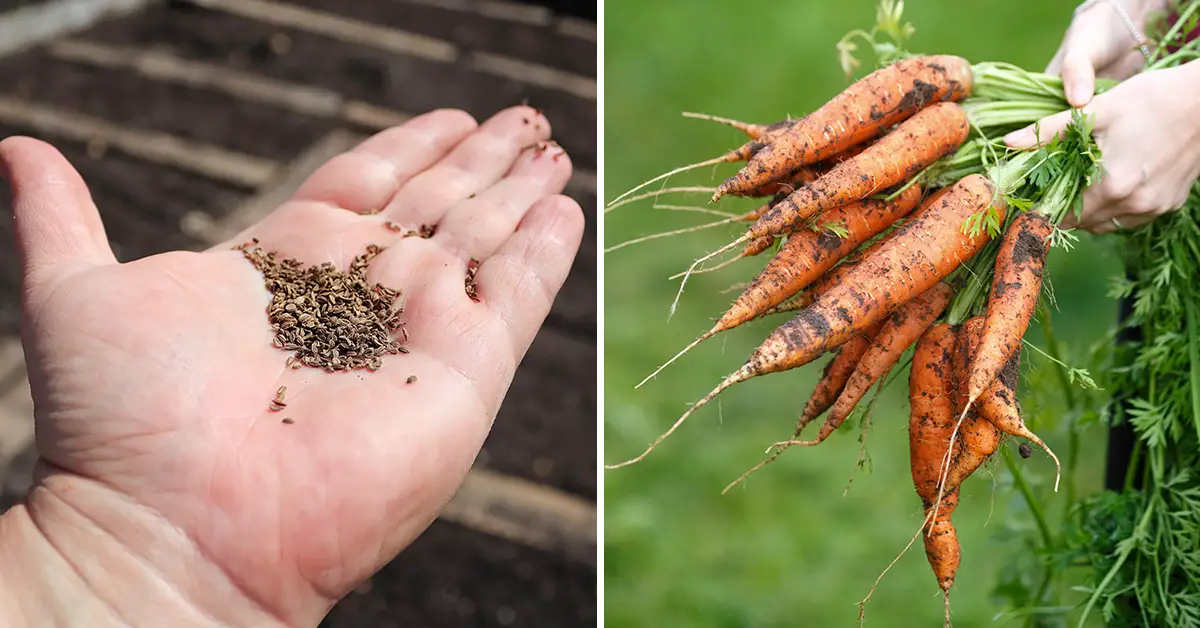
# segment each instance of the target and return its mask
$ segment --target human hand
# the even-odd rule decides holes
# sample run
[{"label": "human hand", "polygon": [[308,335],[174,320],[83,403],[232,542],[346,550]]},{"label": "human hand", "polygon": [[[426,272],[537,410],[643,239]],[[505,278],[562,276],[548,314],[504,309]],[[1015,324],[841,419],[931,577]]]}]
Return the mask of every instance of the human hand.
[{"label": "human hand", "polygon": [[[391,559],[428,526],[461,483],[481,447],[516,369],[564,281],[582,239],[583,216],[576,202],[559,195],[572,171],[566,155],[526,148],[551,136],[548,122],[533,108],[519,107],[501,112],[480,127],[462,111],[436,111],[384,132],[326,163],[277,211],[233,240],[205,252],[172,252],[118,265],[84,183],[58,151],[36,140],[15,137],[0,143],[0,161],[13,190],[14,228],[25,268],[23,338],[36,410],[37,447],[42,460],[26,504],[5,515],[25,517],[34,527],[9,521],[7,529],[36,529],[124,623],[163,626],[164,607],[220,625],[315,626],[337,600]],[[264,248],[310,263],[332,262],[343,269],[371,243],[389,247],[370,263],[368,280],[403,290],[409,354],[385,357],[380,371],[334,373],[286,367],[287,354],[273,347],[265,310],[270,298],[260,273],[232,246],[255,236]],[[433,238],[403,237],[384,228],[385,219],[410,227],[438,224]],[[476,277],[480,302],[467,298],[464,281],[468,258],[482,260]],[[287,385],[285,412],[267,411],[279,385]]]},{"label": "human hand", "polygon": [[[1140,74],[1095,97],[1082,111],[1094,119],[1093,134],[1102,153],[1104,175],[1084,192],[1082,212],[1077,224],[1084,229],[1098,233],[1139,226],[1181,206],[1186,200],[1192,185],[1200,175],[1200,121],[1196,120],[1194,107],[1200,97],[1197,81],[1200,65],[1195,62],[1182,66]],[[1011,148],[1026,148],[1054,137],[1070,123],[1071,111],[1065,111],[1040,120],[1036,134],[1033,126],[1012,133],[1004,139]],[[1074,216],[1069,216],[1064,226],[1075,226]]]},{"label": "human hand", "polygon": [[[1144,66],[1145,59],[1131,33],[1128,25],[1109,1],[1099,1],[1082,8],[1074,17],[1056,53],[1047,67],[1046,73],[1062,75],[1067,99],[1072,106],[1081,107],[1091,100],[1095,91],[1095,79],[1099,77],[1123,80],[1135,74]],[[1124,9],[1140,33],[1144,33],[1148,17],[1154,12],[1167,9],[1167,0],[1115,0]]]}]

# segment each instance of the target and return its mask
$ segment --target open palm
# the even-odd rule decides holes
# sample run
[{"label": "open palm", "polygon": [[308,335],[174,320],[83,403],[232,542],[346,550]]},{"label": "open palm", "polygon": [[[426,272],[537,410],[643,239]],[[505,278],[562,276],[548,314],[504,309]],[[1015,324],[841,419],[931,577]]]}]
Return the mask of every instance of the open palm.
[{"label": "open palm", "polygon": [[[79,524],[96,529],[134,556],[130,569],[149,569],[171,584],[185,603],[221,623],[242,623],[250,616],[265,624],[315,625],[335,601],[405,548],[431,521],[455,491],[477,455],[514,373],[568,272],[582,236],[583,216],[575,203],[559,194],[570,175],[570,161],[557,149],[530,148],[549,137],[549,124],[535,110],[523,106],[501,112],[480,127],[463,112],[436,111],[379,134],[323,166],[278,210],[234,240],[205,252],[172,252],[118,265],[83,182],[57,151],[35,140],[17,137],[0,143],[0,154],[13,189],[15,229],[25,265],[24,340],[36,410],[37,444],[43,463],[27,503],[31,515],[54,545],[68,547]],[[369,243],[387,247],[369,266],[368,280],[402,290],[408,354],[386,357],[379,372],[287,368],[286,353],[273,347],[265,310],[270,298],[260,273],[231,246],[253,237],[265,248],[310,264],[329,261],[344,269]],[[433,238],[405,237],[384,227],[385,220],[407,228],[438,225]],[[478,303],[463,288],[467,262],[478,258]],[[287,386],[285,411],[268,409],[278,386]]]}]

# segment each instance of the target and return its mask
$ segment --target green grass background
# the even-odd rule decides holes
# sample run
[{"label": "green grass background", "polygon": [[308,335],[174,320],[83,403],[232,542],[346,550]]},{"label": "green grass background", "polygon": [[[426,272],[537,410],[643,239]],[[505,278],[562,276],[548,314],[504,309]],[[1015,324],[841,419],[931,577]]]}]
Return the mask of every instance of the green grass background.
[{"label": "green grass background", "polygon": [[[844,496],[858,450],[857,425],[842,430],[820,448],[794,449],[727,496],[718,494],[724,485],[758,460],[768,444],[789,435],[800,407],[815,383],[820,364],[751,381],[727,391],[640,465],[605,472],[605,614],[608,626],[853,626],[857,602],[918,527],[922,517],[907,468],[907,384],[903,377],[880,398],[868,440],[869,469],[859,472]],[[833,48],[843,33],[874,23],[874,0],[743,1],[718,3],[607,0],[605,36],[605,192],[607,199],[660,172],[718,154],[744,140],[728,128],[679,116],[681,111],[699,111],[754,121],[772,121],[810,111],[847,85]],[[708,327],[735,295],[718,292],[753,275],[762,263],[758,260],[692,279],[675,318],[665,316],[677,285],[666,278],[737,232],[717,229],[606,254],[605,462],[614,463],[634,455],[743,360],[780,319],[744,327],[710,340],[639,391],[633,385]],[[962,55],[974,61],[1008,61],[1039,71],[1054,53],[1075,1],[972,2],[909,0],[905,17],[918,28],[909,49]],[[1031,557],[1025,538],[1031,521],[1002,464],[993,475],[979,473],[967,483],[956,518],[964,556],[953,595],[955,627],[1021,625],[1012,619],[993,619],[1004,607],[991,595],[1003,568],[1015,557]],[[1055,330],[1075,361],[1112,329],[1116,306],[1104,293],[1108,277],[1119,271],[1107,241],[1086,237],[1074,252],[1052,254],[1050,277],[1058,303]],[[919,544],[887,575],[868,607],[867,626],[940,626],[941,596]],[[1037,429],[1062,456],[1067,448],[1066,426],[1044,421],[1063,414],[1060,389],[1051,387],[1047,361],[1027,358],[1025,379],[1024,404]],[[704,222],[706,216],[665,211],[643,202],[606,214],[606,246],[647,233]],[[1098,491],[1103,473],[1105,439],[1100,426],[1082,432],[1078,474],[1080,494]],[[1067,495],[1049,491],[1054,466],[1041,452],[1021,465],[1054,520],[1061,518]],[[675,178],[672,183],[714,184],[733,171],[729,166]],[[1083,576],[1077,573],[1057,587],[1065,592]],[[1078,604],[1079,595],[1066,592],[1063,601]]]}]

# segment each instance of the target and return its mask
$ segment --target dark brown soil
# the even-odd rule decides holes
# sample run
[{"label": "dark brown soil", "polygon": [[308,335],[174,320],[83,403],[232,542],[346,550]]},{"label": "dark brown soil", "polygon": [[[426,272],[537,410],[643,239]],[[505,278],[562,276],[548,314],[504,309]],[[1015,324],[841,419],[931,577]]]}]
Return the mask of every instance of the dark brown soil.
[{"label": "dark brown soil", "polygon": [[596,625],[594,576],[560,558],[499,540],[450,523],[436,522],[412,547],[377,574],[366,593],[353,593],[343,599],[322,624],[323,628],[344,627],[366,628],[477,627],[583,627]]},{"label": "dark brown soil", "polygon": [[[398,55],[372,48],[200,9],[181,11],[153,5],[135,20],[117,20],[102,24],[86,35],[89,40],[139,45],[169,51],[187,58],[226,65],[265,76],[329,88],[351,98],[414,113],[442,107],[462,108],[481,120],[502,109],[525,101],[542,109],[555,128],[555,138],[569,152],[577,165],[594,170],[596,162],[596,104],[557,90],[551,90],[468,69],[461,64],[436,62],[416,57]],[[285,54],[275,54],[269,45],[270,37],[283,33],[292,43]]]},{"label": "dark brown soil", "polygon": [[[343,0],[338,9],[338,14],[372,23],[403,25],[405,30],[429,34],[455,43],[464,49],[499,53],[585,75],[595,78],[597,65],[594,43],[545,31],[537,26],[489,18],[477,12],[452,10],[423,4],[372,0]],[[328,7],[328,0],[291,0],[295,4],[304,5],[316,9]]]},{"label": "dark brown soil", "polygon": [[[0,64],[0,92],[133,128],[165,132],[180,137],[199,141],[252,155],[287,161],[334,128],[334,121],[313,118],[249,102],[234,102],[226,95],[143,78],[134,72],[101,69],[57,60],[36,49]],[[41,80],[50,75],[55,80]]]}]

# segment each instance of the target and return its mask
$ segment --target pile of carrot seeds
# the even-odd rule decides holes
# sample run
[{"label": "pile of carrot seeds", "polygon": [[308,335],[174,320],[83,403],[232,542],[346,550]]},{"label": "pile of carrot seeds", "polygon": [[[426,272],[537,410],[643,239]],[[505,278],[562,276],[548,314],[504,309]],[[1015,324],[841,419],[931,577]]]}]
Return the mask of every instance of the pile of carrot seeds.
[{"label": "pile of carrot seeds", "polygon": [[254,241],[236,247],[263,274],[265,285],[273,296],[266,312],[274,335],[273,345],[291,353],[287,363],[293,368],[307,366],[333,372],[365,368],[374,371],[381,367],[383,356],[408,352],[406,348],[392,336],[397,330],[407,340],[401,320],[403,309],[399,304],[400,291],[366,280],[366,271],[371,261],[383,249],[372,244],[343,271],[328,263],[305,267],[296,259],[279,259],[276,252],[264,250]]},{"label": "pile of carrot seeds", "polygon": [[[944,597],[947,626],[950,617],[949,594],[961,557],[953,520],[960,484],[995,454],[1003,437],[1019,437],[1042,447],[1058,466],[1058,457],[1026,426],[1016,399],[1023,336],[1038,306],[1046,257],[1051,247],[1069,247],[1076,237],[1057,226],[1069,215],[1079,215],[1082,191],[1101,175],[1100,158],[1087,118],[1077,112],[1064,133],[1032,150],[1010,151],[1000,139],[1007,133],[1069,108],[1060,78],[1001,63],[973,63],[950,55],[910,55],[895,46],[876,48],[882,65],[805,117],[763,125],[698,115],[739,128],[749,141],[719,157],[664,174],[611,201],[605,212],[635,201],[697,188],[665,188],[634,196],[637,191],[678,172],[714,164],[744,162],[743,168],[711,191],[714,204],[725,196],[764,198],[758,209],[708,225],[743,224],[747,230],[727,245],[696,260],[681,276],[680,295],[689,275],[769,253],[763,267],[711,329],[644,380],[648,380],[700,342],[752,320],[786,313],[790,318],[776,328],[736,371],[700,400],[639,456],[607,468],[617,468],[642,460],[695,411],[738,382],[803,366],[832,354],[789,439],[775,443],[770,461],[791,446],[818,446],[847,420],[873,387],[883,388],[894,368],[911,354],[909,443],[912,481],[926,515],[921,527],[926,553]],[[815,436],[801,438],[806,426],[819,421]],[[726,252],[732,255],[723,264],[704,266]]]}]

